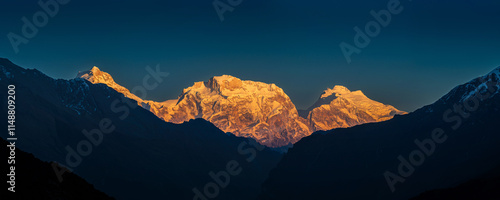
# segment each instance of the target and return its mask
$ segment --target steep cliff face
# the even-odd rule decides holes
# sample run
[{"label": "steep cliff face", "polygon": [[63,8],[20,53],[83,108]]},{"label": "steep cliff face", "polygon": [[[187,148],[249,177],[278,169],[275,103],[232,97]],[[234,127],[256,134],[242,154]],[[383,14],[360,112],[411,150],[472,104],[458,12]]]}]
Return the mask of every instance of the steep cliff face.
[{"label": "steep cliff face", "polygon": [[312,131],[327,130],[338,128],[345,128],[366,123],[385,121],[391,119],[396,115],[402,115],[407,113],[399,110],[392,106],[383,104],[379,102],[370,99],[364,95],[362,91],[356,91],[352,92],[344,86],[335,86],[334,88],[325,90],[316,103],[307,110],[308,114],[307,118]]},{"label": "steep cliff face", "polygon": [[397,114],[406,114],[390,106],[368,99],[361,91],[352,92],[342,86],[337,86],[324,92],[315,104],[306,111],[304,117],[300,116],[295,106],[283,90],[274,84],[251,81],[244,81],[232,76],[227,75],[211,77],[207,82],[197,82],[192,86],[183,90],[177,99],[158,102],[141,99],[125,88],[114,82],[113,78],[108,73],[100,71],[96,66],[88,71],[79,73],[77,77],[85,79],[94,84],[101,83],[105,84],[128,97],[137,101],[139,105],[148,110],[165,121],[173,123],[181,123],[198,118],[202,118],[212,123],[225,132],[229,132],[237,136],[252,138],[264,145],[271,147],[281,147],[294,143],[318,130],[327,130],[344,127],[349,127],[365,123],[382,121],[390,119]]},{"label": "steep cliff face", "polygon": [[202,118],[215,124],[217,127],[226,132],[230,132],[238,136],[252,138],[267,146],[276,147],[284,146],[297,141],[311,133],[305,119],[299,117],[295,106],[282,89],[273,84],[268,84],[260,82],[248,81],[244,81],[231,76],[225,75],[211,78],[208,82],[197,82],[191,87],[184,89],[182,93],[177,100],[172,100],[160,103],[155,103],[151,104],[151,110],[159,117],[169,122],[180,123],[196,118]]}]

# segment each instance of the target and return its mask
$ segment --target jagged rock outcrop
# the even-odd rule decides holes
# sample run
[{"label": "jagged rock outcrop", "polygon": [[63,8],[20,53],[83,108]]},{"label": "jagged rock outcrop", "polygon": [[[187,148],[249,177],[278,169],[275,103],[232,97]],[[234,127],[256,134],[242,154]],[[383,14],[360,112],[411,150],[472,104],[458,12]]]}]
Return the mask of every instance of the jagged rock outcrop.
[{"label": "jagged rock outcrop", "polygon": [[299,117],[296,109],[290,98],[286,95],[282,89],[273,84],[268,84],[260,82],[248,81],[244,81],[231,76],[225,75],[211,78],[208,82],[197,82],[191,87],[184,89],[178,99],[164,102],[151,104],[151,111],[164,120],[169,122],[178,123],[182,123],[191,119],[202,118],[213,123],[217,127],[226,132],[230,132],[237,136],[254,138],[262,144],[272,147],[278,147],[287,145],[293,143],[310,134],[309,128],[306,124],[305,120]]}]

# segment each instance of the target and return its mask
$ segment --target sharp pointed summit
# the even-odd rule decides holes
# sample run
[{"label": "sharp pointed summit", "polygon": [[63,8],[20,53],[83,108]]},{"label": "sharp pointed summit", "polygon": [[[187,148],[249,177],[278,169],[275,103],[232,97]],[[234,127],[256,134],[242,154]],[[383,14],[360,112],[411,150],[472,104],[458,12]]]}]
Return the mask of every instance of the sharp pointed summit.
[{"label": "sharp pointed summit", "polygon": [[98,67],[94,66],[91,70],[80,72],[77,74],[76,78],[81,78],[86,80],[92,83],[93,84],[104,84],[113,89],[123,94],[124,94],[124,96],[134,100],[138,102],[139,105],[142,105],[143,101],[143,100],[132,93],[126,88],[116,83],[110,74],[106,72],[101,71]]},{"label": "sharp pointed summit", "polygon": [[101,71],[98,67],[95,66],[91,68],[91,70],[80,72],[77,74],[77,78],[82,78],[87,80],[94,84],[97,83],[102,83],[107,85],[111,87],[112,84],[116,84],[113,79],[111,75],[105,72]]},{"label": "sharp pointed summit", "polygon": [[329,89],[325,90],[321,96],[321,98],[326,98],[334,94],[338,94],[338,95],[350,93],[351,91],[347,88],[343,86],[339,85],[335,85],[333,89],[327,88]]}]

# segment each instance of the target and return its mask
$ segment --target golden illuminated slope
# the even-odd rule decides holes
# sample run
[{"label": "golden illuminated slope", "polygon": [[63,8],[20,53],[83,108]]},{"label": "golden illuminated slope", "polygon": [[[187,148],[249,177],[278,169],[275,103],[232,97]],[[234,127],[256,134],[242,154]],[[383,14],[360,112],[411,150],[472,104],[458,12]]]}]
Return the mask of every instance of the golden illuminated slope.
[{"label": "golden illuminated slope", "polygon": [[393,118],[397,114],[402,115],[407,113],[399,110],[390,105],[386,105],[370,99],[364,95],[362,91],[356,91],[352,92],[343,86],[336,86],[332,89],[327,89],[313,106],[308,109],[309,113],[307,118],[313,131],[324,130],[330,130],[336,128],[344,128],[366,123],[385,121]]}]

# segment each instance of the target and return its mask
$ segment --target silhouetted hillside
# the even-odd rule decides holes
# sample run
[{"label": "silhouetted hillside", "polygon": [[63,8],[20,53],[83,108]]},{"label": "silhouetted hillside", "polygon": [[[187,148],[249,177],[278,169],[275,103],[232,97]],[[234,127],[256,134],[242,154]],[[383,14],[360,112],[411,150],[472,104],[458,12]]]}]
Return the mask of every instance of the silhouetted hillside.
[{"label": "silhouetted hillside", "polygon": [[456,187],[444,189],[439,189],[425,192],[410,200],[455,200],[459,199],[476,200],[496,200],[500,199],[500,168],[496,168],[493,172],[486,174],[480,178],[475,179],[462,184]]},{"label": "silhouetted hillside", "polygon": [[[55,175],[52,167],[50,163],[44,162],[36,158],[31,154],[16,149],[16,172],[16,193],[6,192],[6,188],[10,186],[4,183],[3,194],[8,194],[7,197],[2,194],[2,199],[8,199],[31,200],[35,199],[40,200],[51,200],[55,199],[66,200],[87,200],[91,199],[96,200],[102,200],[113,199],[102,192],[97,190],[83,179],[72,173],[68,173],[64,175],[65,182],[60,183]],[[0,138],[1,152],[2,158],[8,158],[10,152],[6,147],[9,143]],[[2,180],[4,180],[5,174],[11,173],[4,165],[2,168]]]},{"label": "silhouetted hillside", "polygon": [[478,178],[500,165],[500,137],[498,125],[500,121],[500,67],[488,74],[458,87],[433,104],[422,108],[405,116],[397,116],[391,120],[379,123],[362,125],[350,128],[317,133],[298,142],[288,152],[264,184],[261,199],[265,200],[278,199],[375,199],[392,200],[408,199],[430,190],[454,187],[469,180]]}]

